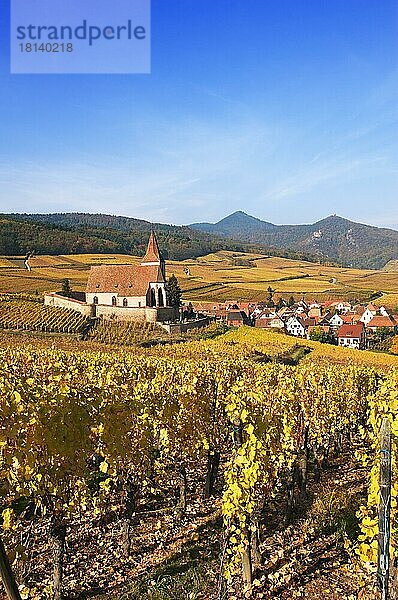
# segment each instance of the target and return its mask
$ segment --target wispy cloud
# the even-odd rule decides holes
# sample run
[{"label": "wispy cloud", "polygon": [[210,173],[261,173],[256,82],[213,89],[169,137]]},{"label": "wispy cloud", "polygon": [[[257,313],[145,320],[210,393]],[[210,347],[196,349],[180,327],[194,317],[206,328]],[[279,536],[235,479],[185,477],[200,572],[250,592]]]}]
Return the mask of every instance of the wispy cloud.
[{"label": "wispy cloud", "polygon": [[320,185],[328,182],[345,179],[348,176],[362,175],[368,169],[378,164],[380,165],[384,163],[386,159],[382,156],[357,158],[357,159],[326,160],[322,161],[320,159],[323,154],[319,154],[298,170],[295,173],[268,190],[264,195],[264,199],[277,200],[292,197],[311,191]]},{"label": "wispy cloud", "polygon": [[32,212],[45,211],[80,211],[113,212],[154,220],[158,217],[179,223],[190,221],[189,212],[206,210],[206,205],[213,205],[221,182],[230,174],[239,172],[243,161],[256,150],[266,155],[272,147],[271,135],[266,128],[242,126],[237,124],[228,128],[214,128],[205,123],[193,121],[178,125],[171,123],[158,130],[156,142],[148,145],[148,140],[143,132],[141,139],[135,139],[135,153],[132,159],[119,156],[90,159],[86,156],[77,156],[75,160],[36,162],[28,161],[11,164],[3,157],[0,161],[0,211]]}]

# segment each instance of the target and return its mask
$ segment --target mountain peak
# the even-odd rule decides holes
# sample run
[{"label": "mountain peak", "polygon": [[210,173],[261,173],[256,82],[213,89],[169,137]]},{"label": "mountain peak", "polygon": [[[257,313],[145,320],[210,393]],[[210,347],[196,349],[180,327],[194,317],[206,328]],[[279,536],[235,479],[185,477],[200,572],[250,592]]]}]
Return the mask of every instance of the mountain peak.
[{"label": "mountain peak", "polygon": [[294,225],[275,225],[267,223],[240,210],[235,212],[214,224],[204,223],[191,225],[192,228],[240,241],[253,243],[272,248],[289,249],[319,256],[327,260],[336,260],[343,264],[353,265],[365,268],[381,268],[389,260],[398,259],[398,231],[380,228],[355,222],[333,214],[312,224]]},{"label": "mountain peak", "polygon": [[255,224],[257,225],[266,223],[267,226],[272,226],[272,224],[261,220],[242,211],[239,210],[225,217],[216,223],[216,225],[224,225],[228,223],[238,223],[241,225],[246,223],[249,224]]},{"label": "mountain peak", "polygon": [[338,225],[349,224],[352,222],[336,214],[333,215],[330,215],[316,222],[315,225]]},{"label": "mountain peak", "polygon": [[275,225],[261,220],[246,213],[244,211],[238,210],[222,219],[216,223],[196,223],[189,226],[192,228],[212,233],[217,233],[223,236],[232,237],[243,235],[251,235],[260,231],[268,230],[276,227]]}]

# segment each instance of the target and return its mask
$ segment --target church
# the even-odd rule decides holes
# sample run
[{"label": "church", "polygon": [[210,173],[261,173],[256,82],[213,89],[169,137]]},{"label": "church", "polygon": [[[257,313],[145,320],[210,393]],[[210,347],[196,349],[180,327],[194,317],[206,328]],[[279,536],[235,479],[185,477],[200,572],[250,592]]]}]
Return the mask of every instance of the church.
[{"label": "church", "polygon": [[86,303],[95,306],[105,306],[127,308],[158,308],[167,306],[165,264],[160,252],[156,236],[152,229],[150,235],[146,253],[139,265],[109,265],[91,266],[86,291]]}]

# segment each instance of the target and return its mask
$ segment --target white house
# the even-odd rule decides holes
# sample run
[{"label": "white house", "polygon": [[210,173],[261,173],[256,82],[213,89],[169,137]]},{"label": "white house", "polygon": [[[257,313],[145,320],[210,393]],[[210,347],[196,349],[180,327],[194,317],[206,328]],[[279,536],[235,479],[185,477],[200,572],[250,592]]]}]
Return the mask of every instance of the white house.
[{"label": "white house", "polygon": [[155,234],[152,230],[150,236],[146,253],[139,265],[103,265],[91,267],[86,290],[86,300],[87,304],[134,308],[157,307],[163,307],[167,305],[165,281],[165,263],[160,253]]},{"label": "white house", "polygon": [[337,334],[338,345],[343,347],[347,347],[352,348],[361,349],[365,348],[366,342],[366,334],[365,329],[362,323],[352,324],[354,325],[345,324],[340,327]]},{"label": "white house", "polygon": [[335,304],[335,307],[337,311],[343,314],[350,312],[352,309],[352,307],[350,303],[341,301]]},{"label": "white house", "polygon": [[340,315],[336,313],[330,318],[329,323],[330,326],[336,328],[340,327],[344,324],[344,320],[343,319]]},{"label": "white house", "polygon": [[374,316],[376,316],[377,312],[377,311],[372,309],[375,307],[370,307],[368,304],[368,306],[363,313],[359,320],[367,327],[367,326]]},{"label": "white house", "polygon": [[306,329],[301,320],[301,319],[295,316],[291,316],[288,320],[285,326],[286,328],[286,332],[291,335],[293,335],[299,337],[305,337],[306,333]]}]

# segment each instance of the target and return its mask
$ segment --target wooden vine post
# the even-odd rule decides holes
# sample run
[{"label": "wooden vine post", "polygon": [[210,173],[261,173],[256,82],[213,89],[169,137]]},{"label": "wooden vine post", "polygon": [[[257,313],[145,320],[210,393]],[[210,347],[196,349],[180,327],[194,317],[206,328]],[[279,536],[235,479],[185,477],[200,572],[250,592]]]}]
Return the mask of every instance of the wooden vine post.
[{"label": "wooden vine post", "polygon": [[391,428],[389,418],[384,418],[382,422],[380,434],[380,450],[381,454],[380,467],[380,494],[379,517],[378,556],[378,581],[381,592],[381,600],[388,600],[389,596],[389,582],[390,560],[389,548],[390,542],[390,518],[391,496]]},{"label": "wooden vine post", "polygon": [[22,600],[16,583],[13,574],[3,542],[0,537],[0,570],[3,583],[9,600]]},{"label": "wooden vine post", "polygon": [[[251,592],[253,581],[253,575],[251,551],[251,547],[249,523],[247,521],[244,531],[246,542],[245,550],[242,553],[242,568],[243,580],[245,588],[245,591]],[[233,424],[234,444],[237,451],[243,444],[243,426],[241,420],[236,420]]]}]

